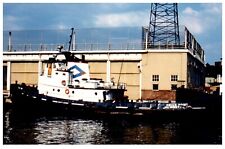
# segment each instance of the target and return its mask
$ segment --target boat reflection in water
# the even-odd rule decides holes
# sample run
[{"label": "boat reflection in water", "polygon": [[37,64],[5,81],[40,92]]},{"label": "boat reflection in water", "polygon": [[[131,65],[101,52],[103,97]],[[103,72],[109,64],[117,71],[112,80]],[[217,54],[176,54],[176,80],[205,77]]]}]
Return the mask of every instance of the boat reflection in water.
[{"label": "boat reflection in water", "polygon": [[4,144],[222,144],[222,123],[211,119],[202,119],[190,121],[161,121],[160,118],[157,120],[151,120],[151,118],[135,119],[137,118],[122,116],[124,117],[94,117],[74,115],[73,116],[56,114],[44,115],[33,113],[24,113],[15,109],[10,109],[4,113]]}]

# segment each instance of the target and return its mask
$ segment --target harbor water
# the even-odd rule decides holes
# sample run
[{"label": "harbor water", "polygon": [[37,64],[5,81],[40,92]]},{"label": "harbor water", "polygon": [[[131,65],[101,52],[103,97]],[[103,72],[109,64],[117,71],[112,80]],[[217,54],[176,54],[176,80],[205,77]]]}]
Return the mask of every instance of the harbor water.
[{"label": "harbor water", "polygon": [[82,116],[78,114],[62,114],[58,113],[44,114],[39,114],[30,112],[26,112],[13,108],[4,109],[4,122],[3,137],[4,135],[3,143],[6,144],[222,144],[222,122],[219,120],[205,119],[181,121],[173,121],[168,120],[166,121],[160,120],[160,117],[156,120],[150,117],[141,119],[123,116],[125,117],[98,117]]}]

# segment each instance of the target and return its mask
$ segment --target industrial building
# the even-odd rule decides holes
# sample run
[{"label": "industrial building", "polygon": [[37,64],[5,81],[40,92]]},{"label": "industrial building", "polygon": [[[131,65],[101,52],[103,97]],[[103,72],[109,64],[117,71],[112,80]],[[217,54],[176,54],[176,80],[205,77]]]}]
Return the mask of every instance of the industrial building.
[{"label": "industrial building", "polygon": [[[160,49],[160,46],[156,49],[133,50],[129,51],[130,50],[83,51],[71,51],[77,54],[78,57],[84,54],[88,63],[90,64],[90,72],[92,78],[101,78],[105,81],[112,79],[115,83],[119,82],[123,82],[127,84],[127,90],[126,94],[131,99],[156,99],[175,100],[176,90],[177,87],[192,88],[204,88],[204,70],[205,66],[204,61],[204,53],[202,49],[198,49],[196,45],[188,46],[190,42],[187,37],[183,45],[178,48],[168,48]],[[3,52],[4,71],[5,73],[4,78],[5,89],[9,89],[9,85],[14,82],[30,84],[37,84],[38,75],[43,67],[44,63],[41,62],[51,57],[58,51],[28,51],[26,52]],[[192,35],[192,43],[198,44]],[[190,35],[190,32],[186,29],[185,33]]]},{"label": "industrial building", "polygon": [[[188,30],[185,26],[182,31],[179,31],[177,11],[177,5],[173,3],[169,4],[158,7],[159,3],[154,3],[152,6],[152,11],[161,13],[165,13],[164,18],[168,18],[164,22],[165,24],[157,22],[157,14],[152,12],[151,14],[149,27],[143,27],[142,42],[140,48],[142,49],[134,48],[130,51],[128,47],[124,47],[121,49],[110,49],[111,45],[107,45],[103,50],[93,50],[89,51],[85,50],[77,50],[71,51],[79,57],[85,55],[86,60],[90,65],[90,73],[92,78],[101,78],[105,81],[113,80],[115,83],[122,82],[126,83],[127,87],[126,95],[131,99],[156,100],[176,100],[176,89],[180,87],[184,88],[203,89],[205,82],[205,56],[204,51],[193,35]],[[13,51],[3,52],[4,90],[10,90],[10,84],[15,82],[36,85],[38,80],[38,74],[40,74],[45,64],[42,62],[57,53],[57,51],[49,51],[48,49],[43,51]],[[168,13],[170,12],[173,14],[171,19]],[[181,41],[179,34],[180,34],[184,37]],[[157,11],[156,8],[160,8],[162,10]],[[151,28],[152,26],[154,29],[154,33]],[[168,35],[166,36],[159,37],[162,35]],[[159,17],[158,21],[162,20]]]}]

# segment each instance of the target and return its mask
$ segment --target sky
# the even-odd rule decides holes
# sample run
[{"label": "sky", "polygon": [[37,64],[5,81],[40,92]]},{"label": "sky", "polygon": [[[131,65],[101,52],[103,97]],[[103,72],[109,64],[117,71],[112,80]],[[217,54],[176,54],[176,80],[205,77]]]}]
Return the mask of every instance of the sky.
[{"label": "sky", "polygon": [[[58,4],[54,3],[34,3],[30,4],[26,3],[3,3],[3,31],[22,30],[65,29],[70,29],[71,27],[80,28],[91,28],[114,27],[135,27],[148,26],[149,23],[150,3],[62,3]],[[214,62],[220,60],[222,57],[222,3],[178,3],[179,25],[185,25],[195,37],[205,51],[206,57],[206,63],[214,64]]]}]

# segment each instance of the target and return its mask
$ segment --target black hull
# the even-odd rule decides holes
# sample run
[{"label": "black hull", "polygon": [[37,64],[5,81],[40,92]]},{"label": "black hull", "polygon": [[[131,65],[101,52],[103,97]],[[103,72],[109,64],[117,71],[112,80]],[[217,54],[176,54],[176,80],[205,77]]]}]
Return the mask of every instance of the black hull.
[{"label": "black hull", "polygon": [[[209,118],[210,114],[213,118],[215,116],[212,112],[205,109],[152,109],[138,108],[131,105],[134,103],[127,103],[123,102],[119,104],[121,106],[116,106],[116,104],[112,104],[112,102],[106,103],[98,103],[76,102],[72,102],[68,100],[50,97],[42,95],[39,95],[37,89],[34,87],[23,86],[15,84],[11,86],[11,97],[15,108],[28,112],[32,111],[32,112],[49,114],[51,113],[56,114],[77,115],[81,116],[82,115],[94,117],[135,117],[142,118],[150,120],[190,120],[202,118]],[[129,105],[128,108],[122,104]]]}]

